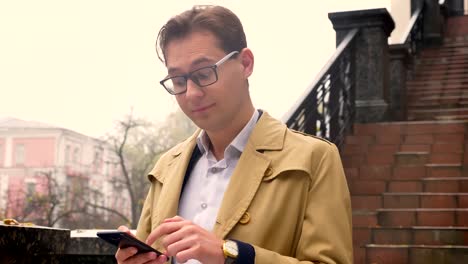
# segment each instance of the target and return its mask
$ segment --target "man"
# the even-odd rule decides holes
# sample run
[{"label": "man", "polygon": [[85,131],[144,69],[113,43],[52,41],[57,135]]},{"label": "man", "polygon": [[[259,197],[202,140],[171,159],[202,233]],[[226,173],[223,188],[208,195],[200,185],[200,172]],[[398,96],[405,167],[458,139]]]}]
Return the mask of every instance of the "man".
[{"label": "man", "polygon": [[[248,77],[253,73],[254,57],[252,52],[247,46],[245,35],[240,21],[230,10],[218,6],[197,6],[169,20],[159,33],[158,42],[169,75],[161,83],[168,92],[174,95],[181,109],[201,130],[163,155],[149,175],[151,186],[143,208],[136,236],[165,254],[158,257],[153,253],[137,254],[134,248],[119,249],[115,256],[119,263],[163,263],[171,256],[173,263],[298,263],[352,263],[351,214],[349,194],[337,148],[327,141],[292,131],[263,111],[255,109],[250,98]],[[124,226],[120,230],[129,231]]]}]

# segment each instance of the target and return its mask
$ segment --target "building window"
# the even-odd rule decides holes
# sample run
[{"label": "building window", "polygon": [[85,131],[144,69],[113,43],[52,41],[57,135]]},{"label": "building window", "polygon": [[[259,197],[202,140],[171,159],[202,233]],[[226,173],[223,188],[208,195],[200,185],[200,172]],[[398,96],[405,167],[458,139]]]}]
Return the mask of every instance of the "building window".
[{"label": "building window", "polygon": [[98,151],[97,150],[94,154],[94,159],[93,161],[95,166],[98,167],[101,163],[101,153]]},{"label": "building window", "polygon": [[69,163],[70,161],[70,149],[71,149],[70,145],[67,145],[65,149],[65,163]]},{"label": "building window", "polygon": [[27,187],[26,193],[27,191],[27,197],[32,197],[34,195],[36,188],[36,183],[34,182],[27,182],[26,189]]},{"label": "building window", "polygon": [[15,147],[15,163],[17,166],[20,165],[24,165],[25,159],[25,146],[22,144],[17,144]]},{"label": "building window", "polygon": [[79,161],[79,148],[75,148],[73,154],[73,161],[74,163],[78,163]]},{"label": "building window", "polygon": [[3,164],[3,147],[1,143],[0,146],[0,167],[1,167],[5,166]]}]

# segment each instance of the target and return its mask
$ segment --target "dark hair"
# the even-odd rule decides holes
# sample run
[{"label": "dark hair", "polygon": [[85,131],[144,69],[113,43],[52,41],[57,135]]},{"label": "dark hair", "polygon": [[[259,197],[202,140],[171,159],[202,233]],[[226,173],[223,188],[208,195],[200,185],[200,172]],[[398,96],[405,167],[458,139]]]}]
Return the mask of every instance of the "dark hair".
[{"label": "dark hair", "polygon": [[208,5],[198,5],[184,12],[171,18],[160,30],[157,37],[156,44],[158,58],[165,64],[166,58],[166,48],[170,41],[188,36],[190,33],[198,31],[207,31],[213,34],[219,41],[220,48],[227,53],[234,51],[239,51],[247,47],[247,43],[244,31],[241,23],[238,17],[231,11],[225,7]]}]

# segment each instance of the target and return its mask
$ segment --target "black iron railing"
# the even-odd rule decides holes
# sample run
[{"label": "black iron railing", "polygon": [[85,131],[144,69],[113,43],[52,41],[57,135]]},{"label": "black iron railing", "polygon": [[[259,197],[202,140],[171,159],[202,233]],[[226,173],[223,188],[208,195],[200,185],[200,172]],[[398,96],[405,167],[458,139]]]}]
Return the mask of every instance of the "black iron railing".
[{"label": "black iron railing", "polygon": [[410,21],[406,30],[403,36],[402,43],[409,45],[409,54],[413,55],[417,54],[421,48],[423,43],[423,37],[424,29],[423,16],[424,2],[422,2],[421,6],[416,9],[411,16]]},{"label": "black iron railing", "polygon": [[354,51],[354,42],[355,38],[358,33],[358,29],[354,29],[349,32],[341,42],[333,55],[318,75],[316,79],[308,88],[300,99],[283,118],[283,122],[285,122],[289,128],[328,139],[334,143],[339,147],[344,143],[344,139],[347,133],[352,130],[352,126],[354,121],[355,107],[355,78],[353,61]]}]

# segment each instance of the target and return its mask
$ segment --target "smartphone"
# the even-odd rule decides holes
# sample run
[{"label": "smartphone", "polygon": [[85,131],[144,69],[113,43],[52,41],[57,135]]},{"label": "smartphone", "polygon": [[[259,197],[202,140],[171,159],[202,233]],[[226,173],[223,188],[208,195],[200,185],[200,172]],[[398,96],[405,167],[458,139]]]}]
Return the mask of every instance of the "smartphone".
[{"label": "smartphone", "polygon": [[135,237],[125,232],[119,231],[101,231],[97,232],[97,236],[105,241],[114,245],[121,248],[133,247],[137,248],[139,254],[140,253],[155,252],[158,256],[163,254],[147,244],[139,240]]}]

